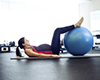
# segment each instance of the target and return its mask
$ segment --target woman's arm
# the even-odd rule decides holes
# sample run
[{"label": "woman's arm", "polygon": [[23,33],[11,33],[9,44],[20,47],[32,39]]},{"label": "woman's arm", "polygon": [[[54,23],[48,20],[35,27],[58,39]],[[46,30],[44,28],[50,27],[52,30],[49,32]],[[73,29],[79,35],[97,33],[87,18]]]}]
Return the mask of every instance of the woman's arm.
[{"label": "woman's arm", "polygon": [[37,53],[30,49],[26,49],[25,52],[28,56],[32,56],[39,57],[62,57],[58,55],[49,54]]}]

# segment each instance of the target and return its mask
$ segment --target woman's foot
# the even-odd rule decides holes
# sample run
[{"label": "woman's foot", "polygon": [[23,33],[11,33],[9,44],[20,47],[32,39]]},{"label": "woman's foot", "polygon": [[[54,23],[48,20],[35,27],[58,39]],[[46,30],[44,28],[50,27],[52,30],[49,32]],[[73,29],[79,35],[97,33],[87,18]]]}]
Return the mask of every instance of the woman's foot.
[{"label": "woman's foot", "polygon": [[75,24],[73,25],[76,27],[80,27],[84,19],[83,17]]}]

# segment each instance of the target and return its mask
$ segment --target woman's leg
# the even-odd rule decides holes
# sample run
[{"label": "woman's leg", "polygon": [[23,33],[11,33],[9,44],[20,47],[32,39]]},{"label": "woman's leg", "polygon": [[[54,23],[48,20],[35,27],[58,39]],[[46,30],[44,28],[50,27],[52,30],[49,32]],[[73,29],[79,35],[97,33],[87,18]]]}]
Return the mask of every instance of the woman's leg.
[{"label": "woman's leg", "polygon": [[74,25],[70,25],[72,26],[61,27],[63,28],[57,28],[54,32],[54,34],[52,40],[51,46],[53,53],[54,54],[55,54],[59,55],[60,47],[60,34],[62,34],[75,28]]},{"label": "woman's leg", "polygon": [[51,46],[53,53],[54,54],[58,54],[59,56],[60,46],[60,34],[62,34],[75,28],[76,27],[80,27],[83,21],[83,16],[77,23],[73,25],[60,28],[57,28],[54,32],[54,34],[52,40]]}]

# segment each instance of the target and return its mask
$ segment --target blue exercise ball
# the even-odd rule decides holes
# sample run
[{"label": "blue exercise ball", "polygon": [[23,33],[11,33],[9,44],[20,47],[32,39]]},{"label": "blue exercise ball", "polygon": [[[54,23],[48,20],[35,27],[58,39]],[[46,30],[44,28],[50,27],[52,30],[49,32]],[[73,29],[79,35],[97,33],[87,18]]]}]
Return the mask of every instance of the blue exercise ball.
[{"label": "blue exercise ball", "polygon": [[67,51],[71,54],[75,56],[82,55],[86,54],[87,53],[92,49],[93,45],[93,37],[90,31],[87,29],[83,27],[78,27],[66,33],[65,34],[63,44],[64,42],[64,46]]}]

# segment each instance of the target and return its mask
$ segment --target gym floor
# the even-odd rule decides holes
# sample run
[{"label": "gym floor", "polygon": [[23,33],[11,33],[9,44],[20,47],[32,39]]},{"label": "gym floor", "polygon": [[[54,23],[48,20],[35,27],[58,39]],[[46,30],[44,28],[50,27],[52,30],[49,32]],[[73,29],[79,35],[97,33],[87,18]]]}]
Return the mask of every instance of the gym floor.
[{"label": "gym floor", "polygon": [[[11,57],[15,57],[15,53],[0,53],[0,80],[100,80],[100,58],[88,58],[72,59],[65,58],[61,59],[45,60],[10,60]],[[91,53],[95,54],[100,53],[100,51],[91,51],[87,54]]]}]

